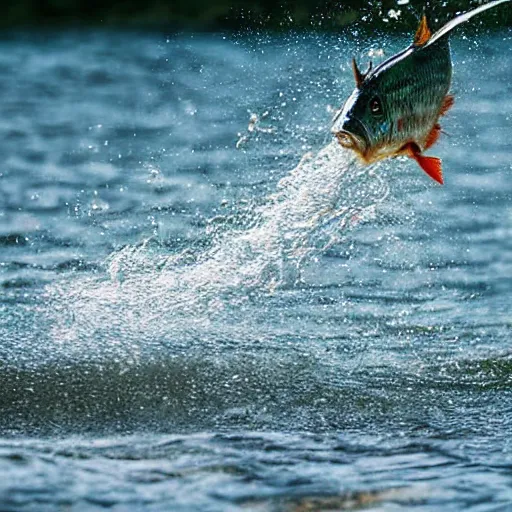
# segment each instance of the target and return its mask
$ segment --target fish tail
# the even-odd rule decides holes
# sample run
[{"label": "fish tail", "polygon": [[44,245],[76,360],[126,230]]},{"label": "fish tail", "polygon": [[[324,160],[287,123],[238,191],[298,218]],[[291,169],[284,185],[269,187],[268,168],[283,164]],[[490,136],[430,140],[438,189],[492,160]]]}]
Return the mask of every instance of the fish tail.
[{"label": "fish tail", "polygon": [[431,37],[425,45],[428,46],[432,44],[453,30],[456,26],[469,20],[474,16],[499,5],[506,2],[510,2],[512,0],[495,0],[490,2],[458,16],[446,24]]}]

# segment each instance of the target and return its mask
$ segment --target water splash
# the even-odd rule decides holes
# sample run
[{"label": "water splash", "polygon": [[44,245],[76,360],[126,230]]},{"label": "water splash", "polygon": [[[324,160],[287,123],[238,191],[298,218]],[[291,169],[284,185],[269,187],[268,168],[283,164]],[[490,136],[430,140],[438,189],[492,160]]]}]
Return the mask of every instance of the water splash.
[{"label": "water splash", "polygon": [[61,302],[58,315],[66,319],[65,324],[58,322],[55,328],[55,339],[62,340],[91,339],[94,335],[108,331],[110,339],[115,339],[115,333],[121,333],[124,341],[128,334],[135,343],[137,353],[142,338],[155,340],[179,332],[181,340],[184,331],[204,334],[216,321],[237,318],[236,308],[243,309],[244,303],[252,297],[275,293],[277,289],[294,287],[301,283],[303,269],[328,248],[345,240],[352,228],[374,217],[376,206],[388,196],[389,188],[374,169],[359,165],[351,153],[332,142],[315,154],[306,154],[294,170],[278,183],[277,190],[260,204],[250,204],[234,219],[212,219],[207,229],[210,244],[208,248],[198,251],[188,249],[170,256],[155,239],[150,239],[137,246],[129,246],[112,255],[107,262],[109,278],[90,278],[66,290],[66,300]]},{"label": "water splash", "polygon": [[208,234],[215,239],[212,248],[202,253],[194,254],[186,250],[176,256],[162,256],[156,261],[152,258],[151,241],[147,241],[139,247],[127,247],[109,258],[109,271],[113,280],[126,284],[133,279],[138,280],[140,273],[151,272],[153,279],[156,269],[168,291],[176,287],[188,290],[197,298],[197,292],[202,297],[233,289],[244,292],[255,287],[265,290],[296,285],[300,280],[300,268],[311,258],[344,239],[349,230],[361,222],[373,217],[375,207],[387,197],[389,191],[386,183],[371,169],[358,165],[353,156],[333,142],[314,155],[306,154],[297,167],[278,183],[277,191],[266,199],[263,204],[246,206],[241,229],[232,229],[233,223],[226,217],[220,229],[217,217],[208,228]]}]

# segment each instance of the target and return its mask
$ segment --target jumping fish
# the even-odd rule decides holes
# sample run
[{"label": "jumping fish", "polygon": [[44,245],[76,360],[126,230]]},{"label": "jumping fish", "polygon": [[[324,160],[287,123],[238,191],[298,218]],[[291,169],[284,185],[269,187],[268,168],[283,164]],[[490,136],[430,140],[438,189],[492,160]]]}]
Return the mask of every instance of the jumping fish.
[{"label": "jumping fish", "polygon": [[449,42],[449,34],[455,27],[482,12],[511,0],[496,0],[456,17],[432,35],[425,14],[421,19],[412,44],[402,51],[391,57],[372,70],[371,62],[366,73],[361,73],[354,58],[352,64],[356,88],[334,120],[332,130],[342,146],[354,150],[363,162],[368,164],[389,157],[403,155],[414,159],[425,172],[438,183],[443,184],[442,166],[439,158],[422,155],[425,150],[436,144],[441,132],[439,118],[447,113],[454,103],[454,97],[449,93],[452,71]]}]

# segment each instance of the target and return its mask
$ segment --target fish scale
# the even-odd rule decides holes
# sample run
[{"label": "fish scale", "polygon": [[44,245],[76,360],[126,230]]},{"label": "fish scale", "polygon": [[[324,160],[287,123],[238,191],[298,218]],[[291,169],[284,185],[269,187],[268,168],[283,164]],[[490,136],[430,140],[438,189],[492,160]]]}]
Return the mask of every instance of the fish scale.
[{"label": "fish scale", "polygon": [[356,82],[356,88],[334,120],[332,130],[342,146],[354,150],[363,162],[369,164],[384,158],[404,155],[414,159],[429,176],[439,183],[443,184],[441,160],[435,157],[423,156],[423,152],[436,143],[441,131],[438,119],[447,112],[453,103],[453,97],[448,94],[452,76],[452,66],[448,36],[453,28],[482,12],[511,0],[495,0],[454,18],[432,36],[425,16],[423,16],[412,44],[365,74],[361,73],[353,59],[353,69]]},{"label": "fish scale", "polygon": [[[417,50],[406,58],[396,61],[394,65],[380,72],[378,67],[372,76],[368,77],[367,86],[369,91],[381,97],[385,115],[385,121],[391,128],[385,132],[379,131],[373,132],[374,137],[370,141],[373,147],[383,148],[385,156],[388,151],[397,152],[404,144],[404,139],[414,140],[423,149],[426,140],[437,120],[443,101],[449,90],[451,79],[451,64],[449,42],[445,39],[438,44]],[[403,127],[400,131],[398,120],[403,119]]]}]

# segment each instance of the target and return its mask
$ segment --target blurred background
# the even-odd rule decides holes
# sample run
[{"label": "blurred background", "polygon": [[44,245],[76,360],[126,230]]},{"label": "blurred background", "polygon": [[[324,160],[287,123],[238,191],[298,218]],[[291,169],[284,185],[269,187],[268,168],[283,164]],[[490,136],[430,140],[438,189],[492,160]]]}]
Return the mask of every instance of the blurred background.
[{"label": "blurred background", "polygon": [[[3,3],[3,10],[0,23],[4,28],[27,26],[109,25],[174,28],[181,30],[205,30],[259,28],[278,30],[287,30],[291,28],[303,28],[323,30],[332,30],[362,20],[366,25],[385,27],[387,31],[410,29],[424,10],[430,14],[435,29],[438,16],[440,25],[459,11],[464,11],[487,2],[462,0],[433,1],[415,0],[389,0],[375,1],[345,0],[341,1],[323,0],[276,1],[271,0],[134,0],[100,1],[96,0],[8,0]],[[479,17],[479,25],[510,26],[512,19],[512,9],[501,8],[498,15],[492,11]]]}]

